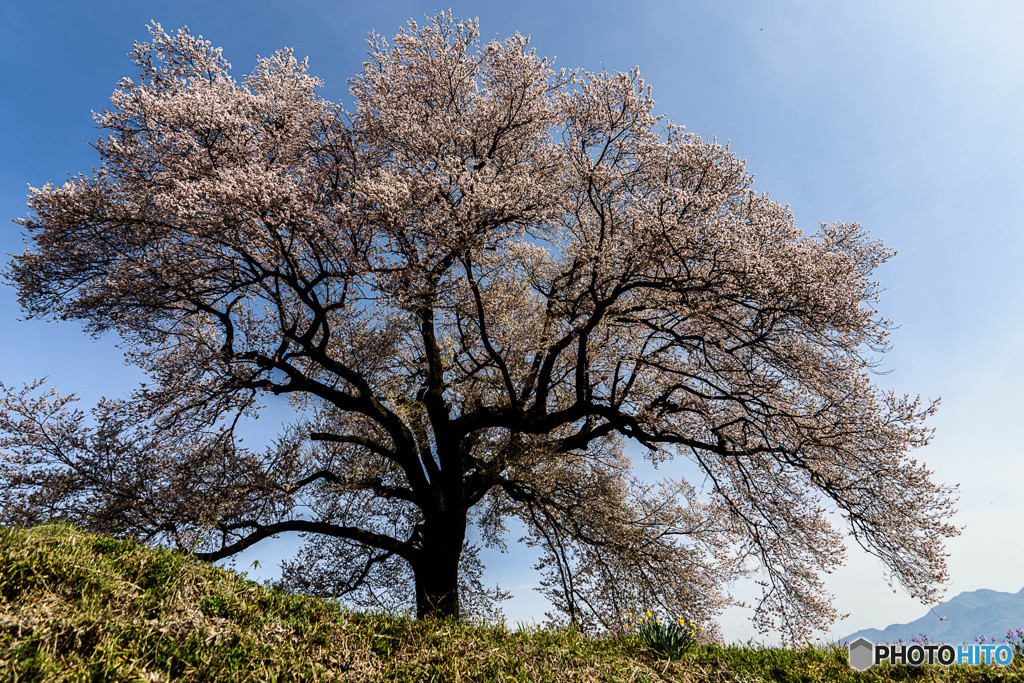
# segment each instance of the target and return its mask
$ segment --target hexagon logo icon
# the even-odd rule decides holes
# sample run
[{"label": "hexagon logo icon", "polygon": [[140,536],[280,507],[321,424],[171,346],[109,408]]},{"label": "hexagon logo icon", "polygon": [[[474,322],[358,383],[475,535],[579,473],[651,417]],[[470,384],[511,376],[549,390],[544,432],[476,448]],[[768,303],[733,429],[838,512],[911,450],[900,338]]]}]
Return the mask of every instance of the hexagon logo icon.
[{"label": "hexagon logo icon", "polygon": [[849,663],[852,668],[862,672],[874,665],[874,644],[862,637],[848,644],[849,658]]}]

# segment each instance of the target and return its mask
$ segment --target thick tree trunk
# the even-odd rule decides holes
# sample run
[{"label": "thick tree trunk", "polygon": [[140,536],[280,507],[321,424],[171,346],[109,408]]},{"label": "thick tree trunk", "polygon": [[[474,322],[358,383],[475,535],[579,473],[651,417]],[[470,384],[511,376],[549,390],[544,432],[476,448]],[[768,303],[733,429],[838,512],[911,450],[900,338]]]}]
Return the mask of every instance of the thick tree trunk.
[{"label": "thick tree trunk", "polygon": [[425,534],[423,550],[417,561],[413,564],[417,617],[460,618],[460,609],[458,587],[459,564],[465,532],[465,520],[460,524],[456,521],[443,530]]}]

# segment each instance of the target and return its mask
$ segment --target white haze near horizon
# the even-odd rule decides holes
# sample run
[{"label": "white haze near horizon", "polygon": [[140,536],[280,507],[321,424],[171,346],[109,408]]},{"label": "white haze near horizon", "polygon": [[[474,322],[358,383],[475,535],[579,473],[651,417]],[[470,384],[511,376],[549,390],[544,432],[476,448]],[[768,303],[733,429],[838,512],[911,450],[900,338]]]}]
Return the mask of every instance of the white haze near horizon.
[{"label": "white haze near horizon", "polygon": [[[657,98],[659,111],[703,136],[728,140],[757,176],[755,186],[792,207],[805,231],[814,231],[818,221],[856,220],[900,252],[876,274],[884,287],[881,312],[897,323],[878,383],[895,391],[942,398],[933,443],[916,454],[946,483],[960,482],[960,536],[950,543],[948,596],[979,588],[1016,592],[1023,586],[1024,547],[1011,541],[1024,516],[1016,392],[1024,383],[1019,356],[1024,330],[1024,230],[1024,130],[1019,123],[1024,104],[1024,5],[1013,2],[812,3],[594,2],[546,3],[528,0],[506,6],[452,1],[456,16],[479,16],[484,38],[528,32],[540,55],[557,55],[559,66],[622,71],[638,64]],[[370,28],[390,37],[407,20],[442,8],[433,2],[353,3],[134,3],[126,1],[63,4],[5,3],[0,9],[0,160],[0,216],[25,216],[25,188],[89,168],[96,160],[86,142],[97,136],[88,111],[103,108],[118,79],[132,68],[125,54],[154,18],[170,30],[186,24],[222,47],[239,74],[248,71],[254,56],[289,45],[310,58],[312,72],[325,80],[325,97],[347,98],[345,79],[358,71]],[[123,395],[142,378],[123,364],[112,337],[90,342],[75,323],[20,322],[13,289],[0,287],[0,381],[13,385],[46,374],[62,391],[79,393],[86,407],[103,395]],[[826,579],[843,618],[822,639],[918,618],[928,609],[887,584],[880,563],[853,547],[847,565]],[[511,544],[508,555],[487,555],[489,580],[516,591],[505,610],[511,622],[541,621],[547,606],[534,591],[533,556]],[[258,545],[236,560],[240,570],[259,560],[254,576],[272,577],[277,560],[295,549],[294,537]],[[748,611],[733,607],[722,618],[728,640],[776,640],[752,631]],[[282,415],[275,409],[250,430],[253,444],[272,435]],[[16,225],[0,232],[0,250],[17,253],[24,248]],[[744,583],[735,588],[741,598],[756,599],[756,587]]]}]

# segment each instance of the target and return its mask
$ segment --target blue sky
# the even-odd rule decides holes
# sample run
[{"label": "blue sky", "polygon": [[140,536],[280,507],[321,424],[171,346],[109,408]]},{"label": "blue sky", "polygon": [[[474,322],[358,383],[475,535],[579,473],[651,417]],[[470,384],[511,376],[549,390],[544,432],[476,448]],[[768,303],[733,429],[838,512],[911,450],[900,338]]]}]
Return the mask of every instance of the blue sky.
[{"label": "blue sky", "polygon": [[[368,30],[391,36],[407,21],[450,6],[458,17],[479,16],[483,37],[530,34],[534,48],[568,68],[625,70],[637,64],[653,90],[659,112],[703,136],[728,141],[756,176],[756,187],[791,207],[805,230],[813,231],[819,221],[858,221],[900,253],[876,273],[885,289],[881,312],[898,323],[879,384],[900,392],[942,397],[934,442],[918,454],[946,483],[961,482],[961,536],[950,545],[951,595],[976,588],[1016,591],[1023,586],[1024,547],[1012,541],[1024,517],[1024,457],[1017,431],[1017,391],[1024,383],[1019,353],[1024,327],[1024,127],[1020,126],[1024,100],[1024,4],[1016,2],[606,2],[435,3],[431,2],[206,2],[2,3],[0,10],[0,218],[24,217],[27,187],[89,169],[97,160],[87,142],[96,137],[89,110],[103,108],[119,77],[132,73],[127,54],[133,41],[147,39],[145,24],[154,18],[170,30],[186,25],[221,47],[239,75],[251,69],[255,55],[292,45],[325,83],[324,96],[348,99],[346,82],[364,60]],[[76,323],[22,322],[12,289],[0,287],[0,380],[10,384],[47,374],[62,391],[79,393],[85,403],[127,392],[142,378],[123,362],[112,337],[89,341]],[[916,619],[926,608],[888,587],[879,563],[852,548],[849,565],[827,579],[840,611],[850,614],[831,635]],[[544,607],[526,582],[527,554],[492,557],[489,578],[517,591],[506,611],[512,619],[542,618]],[[238,566],[259,558],[266,571],[291,545],[287,540],[252,550]],[[722,622],[732,640],[756,635],[736,608]],[[10,223],[0,231],[0,251],[23,250],[19,227]],[[737,586],[739,594],[754,597],[751,587]]]}]

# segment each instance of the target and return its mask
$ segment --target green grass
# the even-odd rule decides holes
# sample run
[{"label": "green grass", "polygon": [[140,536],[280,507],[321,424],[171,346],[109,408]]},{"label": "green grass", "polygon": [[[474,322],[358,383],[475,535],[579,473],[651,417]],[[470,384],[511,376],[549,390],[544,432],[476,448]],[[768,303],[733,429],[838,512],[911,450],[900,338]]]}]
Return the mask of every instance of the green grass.
[{"label": "green grass", "polygon": [[401,616],[352,611],[318,599],[266,589],[236,573],[200,563],[186,555],[86,533],[67,526],[47,525],[25,530],[0,529],[0,681],[385,681],[747,681],[975,681],[1024,680],[1024,666],[1018,660],[1007,671],[996,667],[877,668],[860,674],[847,667],[845,651],[835,648],[788,649],[751,646],[697,646],[680,649],[678,658],[668,658],[637,637],[588,637],[572,630],[511,630],[501,625],[447,621],[418,621]]}]

